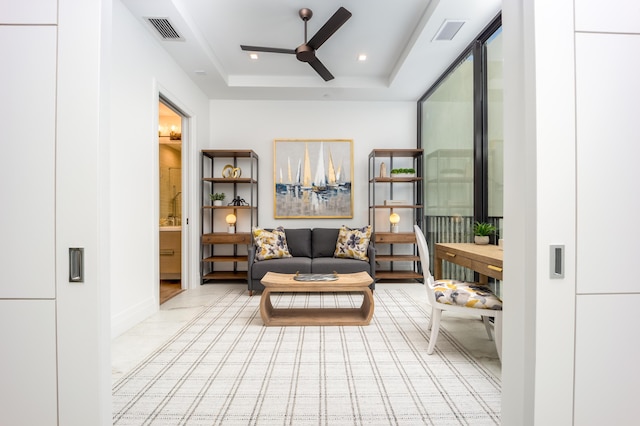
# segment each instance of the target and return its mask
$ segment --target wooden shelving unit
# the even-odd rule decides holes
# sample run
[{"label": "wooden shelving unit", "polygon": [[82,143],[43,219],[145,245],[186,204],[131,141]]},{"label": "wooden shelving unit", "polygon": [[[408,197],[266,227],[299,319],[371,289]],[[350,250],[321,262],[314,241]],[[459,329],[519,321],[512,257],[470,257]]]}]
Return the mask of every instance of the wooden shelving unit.
[{"label": "wooden shelving unit", "polygon": [[[423,149],[374,149],[369,155],[369,221],[373,229],[373,241],[377,248],[376,261],[380,266],[376,271],[376,280],[390,280],[401,281],[422,279],[422,274],[418,272],[419,257],[417,252],[416,239],[412,229],[414,224],[421,226],[423,214],[422,196],[423,180],[421,174]],[[413,168],[416,172],[415,176],[409,177],[390,177],[390,172],[395,166],[405,168]],[[395,212],[401,216],[400,228],[399,232],[390,232],[389,216]],[[394,200],[394,195],[399,193],[403,198],[404,204],[385,204],[385,200]],[[386,163],[387,176],[379,176],[380,162]],[[381,221],[381,216],[386,219]]]},{"label": "wooden shelving unit", "polygon": [[[247,246],[252,243],[251,228],[258,225],[258,155],[251,150],[203,150],[201,156],[201,283],[232,280],[247,280]],[[216,192],[224,192],[226,196],[222,206],[213,206],[208,195]],[[231,213],[237,216],[236,232],[228,233],[225,217]],[[241,175],[237,177],[223,176],[223,170],[229,166],[241,170]],[[242,198],[247,205],[231,205],[236,197]]]}]

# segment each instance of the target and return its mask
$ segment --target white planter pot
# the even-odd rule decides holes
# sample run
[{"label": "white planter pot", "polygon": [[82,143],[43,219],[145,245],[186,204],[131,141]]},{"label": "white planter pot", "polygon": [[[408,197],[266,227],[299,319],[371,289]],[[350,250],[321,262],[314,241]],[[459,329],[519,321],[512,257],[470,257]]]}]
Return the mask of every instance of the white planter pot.
[{"label": "white planter pot", "polygon": [[489,236],[474,236],[474,240],[475,244],[482,245],[487,245],[489,242]]},{"label": "white planter pot", "polygon": [[400,178],[415,177],[415,173],[411,174],[412,173],[394,173],[390,175],[393,178]]},{"label": "white planter pot", "polygon": [[222,206],[222,200],[214,200],[213,203],[214,206]]}]

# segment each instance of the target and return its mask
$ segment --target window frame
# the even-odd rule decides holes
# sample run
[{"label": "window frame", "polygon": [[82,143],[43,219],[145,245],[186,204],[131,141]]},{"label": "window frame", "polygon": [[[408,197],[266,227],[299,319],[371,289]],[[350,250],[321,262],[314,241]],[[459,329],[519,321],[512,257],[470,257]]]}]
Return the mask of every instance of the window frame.
[{"label": "window frame", "polygon": [[[488,159],[489,155],[487,94],[488,88],[487,77],[487,66],[486,43],[502,25],[501,12],[490,22],[474,40],[470,43],[441,75],[436,81],[417,101],[417,148],[424,148],[423,138],[423,106],[425,102],[440,86],[469,56],[473,56],[473,120],[474,124],[473,139],[474,162],[473,189],[473,207],[474,221],[488,221]],[[419,164],[421,171],[425,164]]]}]

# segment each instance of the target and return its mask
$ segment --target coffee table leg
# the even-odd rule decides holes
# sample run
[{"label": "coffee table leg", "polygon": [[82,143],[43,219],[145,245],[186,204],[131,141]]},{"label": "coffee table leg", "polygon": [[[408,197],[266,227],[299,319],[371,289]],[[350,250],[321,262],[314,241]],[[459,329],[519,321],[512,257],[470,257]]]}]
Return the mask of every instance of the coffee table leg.
[{"label": "coffee table leg", "polygon": [[367,288],[363,293],[364,297],[360,310],[363,317],[366,320],[367,324],[371,321],[373,315],[374,309],[374,303],[373,294],[371,290]]},{"label": "coffee table leg", "polygon": [[274,309],[270,298],[271,291],[267,288],[265,288],[262,293],[261,297],[260,306],[260,313],[263,321],[266,326],[271,322],[273,310]]}]

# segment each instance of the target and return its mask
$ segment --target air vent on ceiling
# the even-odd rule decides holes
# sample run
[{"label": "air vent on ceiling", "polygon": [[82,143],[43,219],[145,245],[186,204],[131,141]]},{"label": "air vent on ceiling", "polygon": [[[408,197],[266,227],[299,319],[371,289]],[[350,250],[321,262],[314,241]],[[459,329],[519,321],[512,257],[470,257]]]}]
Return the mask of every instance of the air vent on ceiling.
[{"label": "air vent on ceiling", "polygon": [[464,25],[465,21],[457,20],[446,20],[441,26],[434,37],[432,41],[448,41],[452,40],[463,25]]},{"label": "air vent on ceiling", "polygon": [[146,19],[155,29],[161,38],[166,41],[184,41],[184,39],[177,31],[172,24],[168,18],[156,18],[148,17],[144,19]]}]

